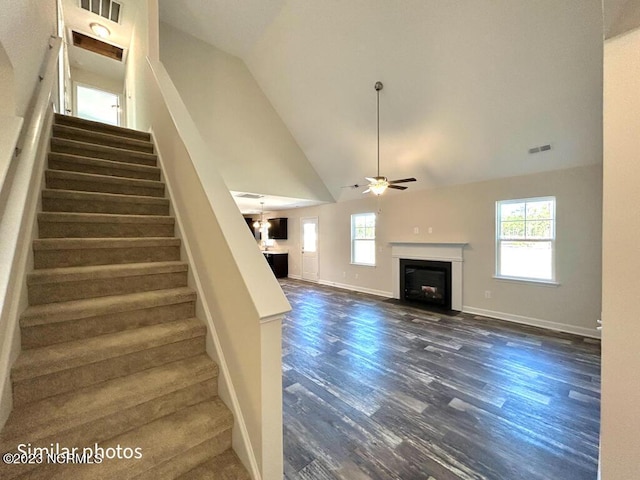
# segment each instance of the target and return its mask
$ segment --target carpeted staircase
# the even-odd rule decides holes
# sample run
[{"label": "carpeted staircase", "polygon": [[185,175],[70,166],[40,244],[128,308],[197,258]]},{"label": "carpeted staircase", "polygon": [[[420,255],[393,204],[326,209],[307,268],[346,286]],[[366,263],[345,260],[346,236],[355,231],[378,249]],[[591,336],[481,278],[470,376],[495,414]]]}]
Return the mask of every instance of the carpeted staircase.
[{"label": "carpeted staircase", "polygon": [[180,240],[174,236],[174,223],[149,134],[56,114],[42,200],[42,212],[38,214],[39,238],[34,241],[34,271],[27,277],[29,306],[20,318],[22,351],[12,370],[14,409],[0,436],[0,453],[15,452],[19,444],[60,449],[98,445],[112,453],[120,446],[121,456],[132,455],[128,449],[141,449],[142,459],[103,459],[102,464],[53,464],[52,458],[31,456],[31,464],[9,465],[0,461],[0,478],[59,479],[250,479],[231,448],[232,414],[217,396],[218,366],[205,354],[205,325],[194,317],[196,293],[186,285],[188,265],[180,259]]}]

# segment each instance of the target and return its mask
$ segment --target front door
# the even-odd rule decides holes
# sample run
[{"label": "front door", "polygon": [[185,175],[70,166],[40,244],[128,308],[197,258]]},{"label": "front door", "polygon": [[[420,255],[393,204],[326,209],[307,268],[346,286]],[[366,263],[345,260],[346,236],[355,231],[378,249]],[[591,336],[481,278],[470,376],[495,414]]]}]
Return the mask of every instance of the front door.
[{"label": "front door", "polygon": [[118,126],[120,125],[120,94],[109,92],[85,85],[77,84],[76,82],[75,109],[76,109],[75,116],[86,119]]},{"label": "front door", "polygon": [[302,267],[301,277],[303,280],[318,281],[318,217],[301,218],[302,259],[301,263]]}]

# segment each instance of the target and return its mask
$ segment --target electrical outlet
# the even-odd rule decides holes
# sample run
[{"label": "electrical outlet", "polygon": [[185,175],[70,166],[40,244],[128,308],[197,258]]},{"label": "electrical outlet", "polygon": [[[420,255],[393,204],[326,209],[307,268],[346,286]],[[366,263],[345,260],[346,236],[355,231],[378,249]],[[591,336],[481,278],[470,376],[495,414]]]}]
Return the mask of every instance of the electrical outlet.
[{"label": "electrical outlet", "polygon": [[417,235],[418,233],[419,235],[419,227],[416,226],[415,228],[414,226],[413,233]]},{"label": "electrical outlet", "polygon": [[433,228],[431,227],[428,228],[428,233],[431,234],[433,233]]},{"label": "electrical outlet", "polygon": [[346,278],[346,271],[343,271],[343,278]]},{"label": "electrical outlet", "polygon": [[355,275],[355,279],[358,279],[359,278],[359,274],[357,272]]},{"label": "electrical outlet", "polygon": [[491,299],[492,297],[492,292],[490,290],[486,290],[485,293],[485,299]]}]

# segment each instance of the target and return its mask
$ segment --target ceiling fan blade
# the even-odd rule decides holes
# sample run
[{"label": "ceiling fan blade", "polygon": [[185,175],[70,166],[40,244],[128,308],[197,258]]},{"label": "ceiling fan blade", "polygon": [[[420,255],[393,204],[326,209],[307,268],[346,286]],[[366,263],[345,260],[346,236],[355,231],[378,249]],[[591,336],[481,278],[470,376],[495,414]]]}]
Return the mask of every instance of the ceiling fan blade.
[{"label": "ceiling fan blade", "polygon": [[353,189],[361,187],[363,185],[357,184],[353,184],[349,185],[339,187],[341,188],[353,188]]},{"label": "ceiling fan blade", "polygon": [[389,184],[387,188],[394,189],[402,190],[406,190],[408,187],[401,186]]},{"label": "ceiling fan blade", "polygon": [[389,181],[389,184],[394,184],[411,182],[415,182],[416,180],[416,179],[412,177],[413,178],[408,178],[396,180]]}]

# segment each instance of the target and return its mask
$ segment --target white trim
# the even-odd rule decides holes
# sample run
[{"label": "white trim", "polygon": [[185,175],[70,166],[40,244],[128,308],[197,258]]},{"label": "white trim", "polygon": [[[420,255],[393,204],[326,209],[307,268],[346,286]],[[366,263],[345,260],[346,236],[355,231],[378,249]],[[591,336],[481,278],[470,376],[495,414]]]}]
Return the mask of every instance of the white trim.
[{"label": "white trim", "polygon": [[561,285],[559,282],[548,280],[541,280],[530,278],[511,277],[505,276],[493,275],[492,278],[499,281],[505,281],[510,282],[530,284],[544,286],[553,287],[557,287]]},{"label": "white trim", "polygon": [[280,321],[284,318],[284,314],[277,314],[275,315],[268,316],[260,319],[260,325],[264,324],[279,320]]},{"label": "white trim", "polygon": [[388,298],[393,298],[393,293],[391,292],[374,289],[347,284],[338,283],[320,279],[317,283],[326,286],[330,286],[342,289],[364,293],[378,296]]},{"label": "white trim", "polygon": [[543,328],[545,329],[564,332],[591,338],[601,338],[600,332],[596,330],[595,326],[591,329],[534,318],[513,314],[483,309],[470,306],[464,306],[462,311],[469,314],[482,316],[504,320],[520,324]]},{"label": "white trim", "polygon": [[[210,309],[205,297],[196,264],[193,259],[189,241],[184,234],[183,224],[181,214],[173,202],[169,202],[176,221],[176,236],[181,239],[182,246],[187,257],[189,268],[197,293],[196,302],[200,302],[205,316],[209,338],[213,343],[220,373],[218,379],[225,383],[231,405],[227,405],[233,413],[234,419],[234,427],[238,427],[245,452],[236,452],[243,455],[249,462],[253,480],[258,480],[262,478],[239,402],[224,355],[211,313]],[[162,174],[162,179],[165,183],[169,199],[173,198],[173,191],[170,179],[165,174],[164,165],[161,152],[155,147],[155,151]],[[281,314],[264,318],[272,320],[283,318]],[[151,130],[152,142],[157,145],[153,130]]]},{"label": "white trim", "polygon": [[289,278],[299,280],[301,280],[301,275],[291,274],[290,274],[286,277]]},{"label": "white trim", "polygon": [[393,298],[400,299],[400,259],[442,261],[451,263],[451,306],[452,310],[461,311],[463,307],[463,252],[467,243],[395,242],[389,242],[392,246],[392,268],[391,270],[393,290]]}]

